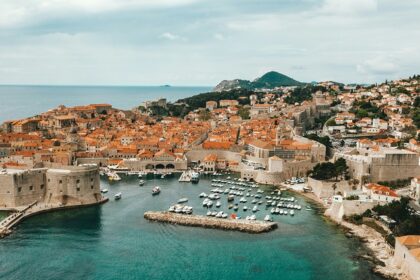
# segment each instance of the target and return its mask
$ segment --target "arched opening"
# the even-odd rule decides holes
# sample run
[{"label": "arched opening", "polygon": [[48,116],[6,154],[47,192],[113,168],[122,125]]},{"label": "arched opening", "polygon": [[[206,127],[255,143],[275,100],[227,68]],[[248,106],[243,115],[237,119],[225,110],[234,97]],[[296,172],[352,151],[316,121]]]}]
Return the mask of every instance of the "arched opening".
[{"label": "arched opening", "polygon": [[166,167],[162,164],[157,164],[156,167],[156,169],[163,169]]},{"label": "arched opening", "polygon": [[173,169],[176,167],[172,164],[167,164],[166,167],[168,169]]},{"label": "arched opening", "polygon": [[150,169],[150,170],[154,169],[154,165],[151,164],[147,164],[146,167],[146,169]]}]

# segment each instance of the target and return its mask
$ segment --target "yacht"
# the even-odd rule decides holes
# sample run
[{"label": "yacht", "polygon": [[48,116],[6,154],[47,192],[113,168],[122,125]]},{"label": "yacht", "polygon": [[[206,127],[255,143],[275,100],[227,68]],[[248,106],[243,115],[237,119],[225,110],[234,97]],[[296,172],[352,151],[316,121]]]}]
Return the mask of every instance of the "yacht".
[{"label": "yacht", "polygon": [[159,186],[155,186],[152,190],[152,195],[156,195],[160,193],[160,191],[161,191]]},{"label": "yacht", "polygon": [[243,211],[247,211],[248,209],[247,205],[246,207],[245,205],[243,208]]},{"label": "yacht", "polygon": [[235,206],[233,204],[229,204],[228,207],[228,209],[231,209]]},{"label": "yacht", "polygon": [[244,198],[246,197],[242,197],[240,200],[240,202],[245,203],[248,201]]},{"label": "yacht", "polygon": [[198,196],[201,198],[206,198],[207,196],[207,194],[203,192],[204,193],[202,193]]},{"label": "yacht", "polygon": [[258,207],[255,205],[252,210],[253,212],[257,212],[258,211]]},{"label": "yacht", "polygon": [[211,210],[210,212],[209,210],[206,215],[209,216],[213,215],[212,214]]},{"label": "yacht", "polygon": [[175,212],[175,206],[170,206],[168,210],[170,212]]},{"label": "yacht", "polygon": [[143,186],[145,183],[145,181],[144,180],[140,180],[139,182],[139,186]]},{"label": "yacht", "polygon": [[289,212],[291,216],[294,216],[294,210],[290,210],[290,212]]},{"label": "yacht", "polygon": [[256,216],[255,215],[251,215],[249,219],[252,220],[256,220]]},{"label": "yacht", "polygon": [[266,215],[264,219],[264,221],[271,222],[272,220],[271,216],[270,215]]},{"label": "yacht", "polygon": [[216,203],[216,207],[221,207],[221,205],[220,201],[217,201]]},{"label": "yacht", "polygon": [[228,214],[226,213],[222,213],[222,218],[226,219],[228,216]]},{"label": "yacht", "polygon": [[111,181],[120,181],[121,179],[121,177],[116,173],[110,173],[108,179]]},{"label": "yacht", "polygon": [[238,206],[236,205],[233,207],[234,211],[238,211]]},{"label": "yacht", "polygon": [[207,207],[212,207],[213,203],[211,200],[208,200],[207,205]]},{"label": "yacht", "polygon": [[120,192],[114,195],[115,200],[118,200],[122,198],[122,193]]},{"label": "yacht", "polygon": [[257,202],[256,198],[255,200],[254,198],[251,203],[254,204],[258,203]]},{"label": "yacht", "polygon": [[101,189],[101,193],[107,193],[108,191],[108,189]]},{"label": "yacht", "polygon": [[194,183],[198,183],[199,181],[199,173],[195,172],[194,171],[191,175],[191,182]]},{"label": "yacht", "polygon": [[275,214],[275,209],[273,208],[271,208],[271,212],[270,210],[271,214]]},{"label": "yacht", "polygon": [[229,202],[234,200],[234,196],[232,195],[228,195],[227,200],[228,202],[229,200]]},{"label": "yacht", "polygon": [[202,204],[203,206],[207,206],[209,199],[207,199],[207,198],[203,200]]},{"label": "yacht", "polygon": [[178,200],[178,203],[183,203],[188,202],[188,198],[182,198]]}]

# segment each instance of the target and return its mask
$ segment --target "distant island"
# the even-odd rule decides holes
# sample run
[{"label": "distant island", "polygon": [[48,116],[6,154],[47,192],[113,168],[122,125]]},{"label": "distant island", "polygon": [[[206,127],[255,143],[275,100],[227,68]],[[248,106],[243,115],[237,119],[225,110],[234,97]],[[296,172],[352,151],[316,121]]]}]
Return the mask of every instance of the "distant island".
[{"label": "distant island", "polygon": [[295,80],[283,74],[279,73],[275,71],[271,71],[258,78],[253,81],[239,79],[229,80],[224,80],[217,85],[213,90],[216,92],[228,91],[234,89],[245,89],[249,90],[266,89],[273,89],[277,87],[286,86],[300,86],[306,84]]}]

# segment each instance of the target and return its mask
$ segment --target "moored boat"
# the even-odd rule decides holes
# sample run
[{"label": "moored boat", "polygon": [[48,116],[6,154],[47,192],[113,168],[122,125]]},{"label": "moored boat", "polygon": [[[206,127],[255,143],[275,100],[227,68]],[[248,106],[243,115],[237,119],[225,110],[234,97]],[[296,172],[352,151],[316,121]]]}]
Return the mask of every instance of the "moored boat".
[{"label": "moored boat", "polygon": [[118,200],[122,198],[122,193],[120,192],[114,195],[115,200]]},{"label": "moored boat", "polygon": [[161,191],[159,186],[155,186],[152,190],[152,195],[156,195],[160,193],[160,191]]}]

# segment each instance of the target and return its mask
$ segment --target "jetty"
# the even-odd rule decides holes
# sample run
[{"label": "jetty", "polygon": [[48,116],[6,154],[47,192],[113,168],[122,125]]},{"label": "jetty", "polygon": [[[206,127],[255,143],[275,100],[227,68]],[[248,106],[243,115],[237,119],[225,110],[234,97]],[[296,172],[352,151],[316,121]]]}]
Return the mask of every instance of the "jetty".
[{"label": "jetty", "polygon": [[148,220],[166,223],[188,226],[208,228],[238,231],[250,233],[261,233],[268,232],[278,227],[277,223],[273,222],[257,221],[234,219],[223,219],[198,215],[192,215],[178,214],[165,211],[149,211],[144,213],[144,218]]}]

